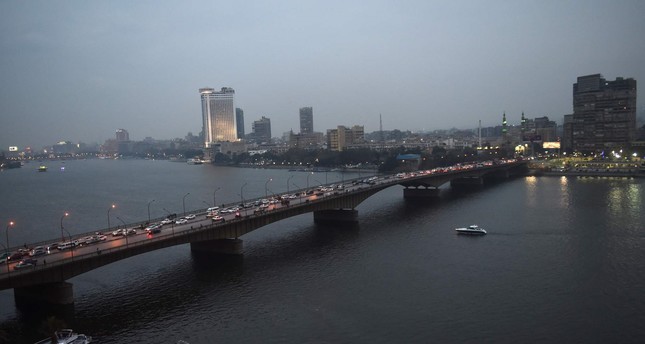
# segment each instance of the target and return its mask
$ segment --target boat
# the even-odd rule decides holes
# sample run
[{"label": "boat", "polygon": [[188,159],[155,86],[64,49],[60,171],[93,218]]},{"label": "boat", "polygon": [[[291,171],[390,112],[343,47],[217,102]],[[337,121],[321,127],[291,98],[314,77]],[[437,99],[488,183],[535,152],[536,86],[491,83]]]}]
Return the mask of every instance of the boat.
[{"label": "boat", "polygon": [[197,158],[190,158],[192,159],[188,159],[187,162],[188,164],[195,165],[201,164],[203,163],[201,159]]},{"label": "boat", "polygon": [[457,228],[455,229],[458,235],[459,234],[480,235],[484,235],[487,234],[487,231],[477,225],[471,225],[465,228]]},{"label": "boat", "polygon": [[85,344],[93,342],[91,336],[87,336],[83,334],[79,334],[70,329],[61,329],[63,330],[56,331],[51,338],[44,339],[37,342],[34,344],[48,344],[52,343],[57,344]]},{"label": "boat", "polygon": [[41,172],[45,172],[47,171],[47,167],[45,165],[41,165],[38,167],[38,171]]}]

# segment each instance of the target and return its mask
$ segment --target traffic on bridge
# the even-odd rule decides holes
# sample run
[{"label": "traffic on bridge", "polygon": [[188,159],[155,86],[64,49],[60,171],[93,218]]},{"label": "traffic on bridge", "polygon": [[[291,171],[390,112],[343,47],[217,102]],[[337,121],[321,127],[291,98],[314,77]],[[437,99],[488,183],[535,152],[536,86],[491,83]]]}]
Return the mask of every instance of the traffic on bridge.
[{"label": "traffic on bridge", "polygon": [[221,226],[232,221],[270,213],[275,210],[307,204],[332,196],[355,192],[359,190],[401,184],[420,178],[470,170],[484,169],[488,167],[514,163],[513,159],[497,162],[487,161],[419,171],[385,175],[378,175],[303,189],[290,193],[275,195],[266,194],[266,198],[247,200],[242,198],[242,202],[188,212],[179,217],[175,213],[157,222],[129,224],[118,218],[123,224],[116,227],[114,231],[110,228],[102,233],[95,231],[73,236],[67,233],[66,240],[53,240],[16,247],[9,247],[9,227],[18,225],[12,222],[7,227],[5,252],[0,255],[0,276],[8,277],[37,268],[44,268],[60,262],[77,259],[135,245],[140,245],[160,237],[177,236],[200,228]]}]

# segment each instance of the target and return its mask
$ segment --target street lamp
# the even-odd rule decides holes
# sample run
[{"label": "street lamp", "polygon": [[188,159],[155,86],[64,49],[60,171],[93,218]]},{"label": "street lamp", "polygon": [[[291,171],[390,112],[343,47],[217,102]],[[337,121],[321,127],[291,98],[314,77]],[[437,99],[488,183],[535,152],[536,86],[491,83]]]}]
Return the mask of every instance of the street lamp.
[{"label": "street lamp", "polygon": [[150,207],[151,203],[155,202],[154,198],[152,201],[148,202],[147,208],[148,210],[148,222],[149,224],[151,220],[150,213]]},{"label": "street lamp", "polygon": [[119,217],[116,218],[121,221],[123,223],[124,227],[124,234],[126,241],[126,246],[128,246],[128,234],[129,234],[127,229],[127,225],[124,220],[123,220]]},{"label": "street lamp", "polygon": [[244,183],[241,187],[240,195],[242,204],[244,204],[243,190],[244,188],[247,184],[248,183]]},{"label": "street lamp", "polygon": [[[299,201],[301,201],[302,193],[302,191],[299,191],[298,194]],[[293,186],[294,186],[298,189],[296,190],[300,190],[300,188],[297,184],[293,183],[292,182]]]},{"label": "street lamp", "polygon": [[110,210],[116,207],[116,205],[114,204],[112,204],[111,207],[108,208],[107,214],[108,230],[109,232],[110,228]]},{"label": "street lamp", "polygon": [[269,182],[272,181],[272,178],[269,178],[265,183],[265,198],[269,197],[268,196],[268,187],[267,187]]},{"label": "street lamp", "polygon": [[61,217],[60,222],[61,234],[62,242],[65,242],[64,237],[63,228],[64,230],[63,223],[63,219],[69,215],[69,213],[65,212]]},{"label": "street lamp", "polygon": [[213,207],[216,207],[216,200],[215,196],[217,191],[221,189],[220,187],[219,187],[215,189],[213,193]]},{"label": "street lamp", "polygon": [[291,175],[287,180],[287,193],[289,193],[289,183],[290,181],[293,177],[293,175]]},{"label": "street lamp", "polygon": [[[9,237],[8,232],[9,234],[9,228],[14,226],[15,223],[12,221],[10,221],[7,226],[6,229],[6,247],[7,255],[9,252]],[[8,256],[6,258],[7,266],[7,268],[9,263],[8,259]],[[9,271],[9,268],[8,269]]]},{"label": "street lamp", "polygon": [[185,207],[185,198],[191,193],[187,193],[187,194],[183,196],[182,202],[183,206],[183,214],[184,216],[186,212]]},{"label": "street lamp", "polygon": [[[65,229],[64,231],[68,234],[69,238],[69,242],[71,243],[70,250],[71,248],[71,257],[73,261],[74,255],[74,245],[73,243],[71,234]],[[64,237],[63,240],[64,242]]]},{"label": "street lamp", "polygon": [[312,172],[309,174],[308,172],[307,177],[307,189],[309,189],[309,177],[315,173],[313,172]]}]

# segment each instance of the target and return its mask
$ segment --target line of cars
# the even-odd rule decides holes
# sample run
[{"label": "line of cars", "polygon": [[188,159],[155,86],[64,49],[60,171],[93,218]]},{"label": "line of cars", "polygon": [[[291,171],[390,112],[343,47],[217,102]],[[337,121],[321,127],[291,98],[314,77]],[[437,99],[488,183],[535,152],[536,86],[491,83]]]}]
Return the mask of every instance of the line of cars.
[{"label": "line of cars", "polygon": [[10,263],[14,261],[19,261],[13,268],[16,270],[37,266],[38,260],[34,257],[38,257],[50,254],[52,249],[56,249],[61,251],[75,247],[89,245],[103,241],[108,238],[104,235],[97,233],[96,234],[70,241],[55,243],[43,246],[37,246],[31,249],[24,248],[12,253],[4,253],[0,254],[0,263]]}]

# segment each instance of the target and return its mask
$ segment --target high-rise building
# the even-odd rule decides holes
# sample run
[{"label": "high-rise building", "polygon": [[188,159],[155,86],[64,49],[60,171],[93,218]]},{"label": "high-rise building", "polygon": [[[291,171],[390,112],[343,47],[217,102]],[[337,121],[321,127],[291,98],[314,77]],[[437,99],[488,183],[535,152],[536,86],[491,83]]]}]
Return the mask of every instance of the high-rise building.
[{"label": "high-rise building", "polygon": [[244,111],[240,108],[236,108],[235,111],[237,134],[238,139],[243,139],[245,135],[244,120]]},{"label": "high-rise building", "polygon": [[227,87],[222,87],[220,92],[216,92],[211,88],[203,88],[199,89],[201,95],[203,122],[204,144],[207,149],[215,142],[234,141],[237,139],[237,134],[235,113],[234,100],[235,91],[231,88]]},{"label": "high-rise building", "polygon": [[262,118],[253,122],[252,124],[253,136],[257,142],[271,142],[271,123],[269,118],[262,116]]},{"label": "high-rise building", "polygon": [[300,119],[300,134],[311,134],[314,132],[313,125],[313,111],[312,107],[303,107],[299,109]]},{"label": "high-rise building", "polygon": [[577,83],[573,84],[573,105],[572,142],[574,151],[585,152],[599,152],[616,149],[620,149],[630,144],[635,139],[636,131],[636,107],[637,87],[636,80],[629,78],[625,79],[620,76],[613,81],[606,81],[601,74],[577,77]]},{"label": "high-rise building", "polygon": [[343,151],[348,145],[360,143],[364,141],[364,126],[354,125],[351,129],[341,125],[334,129],[328,129],[327,132],[328,149],[335,151]]},{"label": "high-rise building", "polygon": [[124,129],[117,129],[116,132],[116,141],[120,142],[129,141],[130,141],[128,131]]}]

